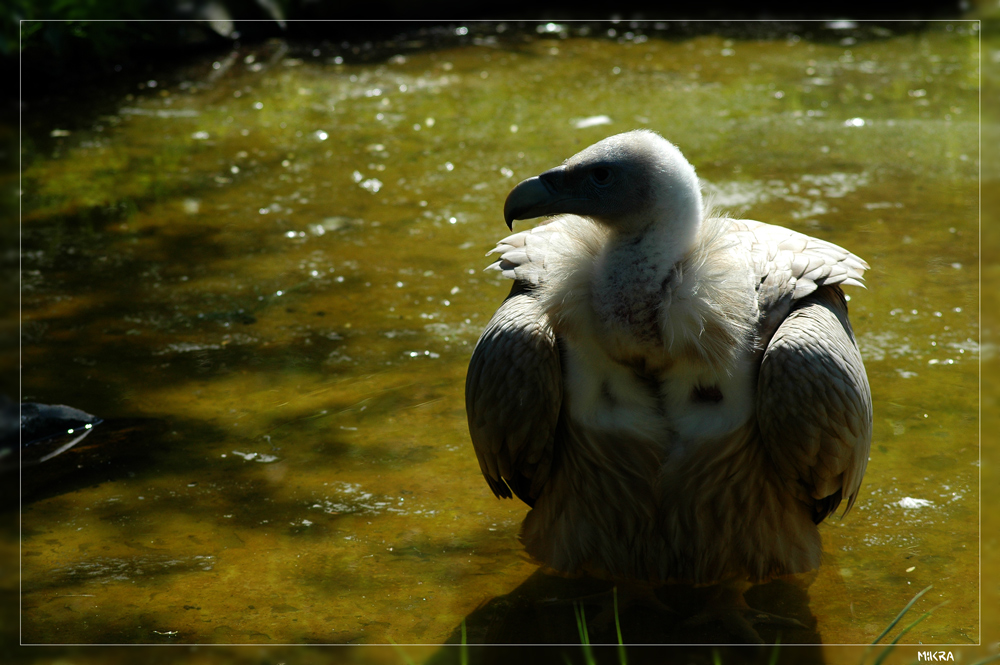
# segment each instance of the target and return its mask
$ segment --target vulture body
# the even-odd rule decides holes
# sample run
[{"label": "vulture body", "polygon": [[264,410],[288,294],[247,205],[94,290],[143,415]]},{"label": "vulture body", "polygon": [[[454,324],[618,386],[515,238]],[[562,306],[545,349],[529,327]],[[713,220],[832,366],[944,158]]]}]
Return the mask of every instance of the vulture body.
[{"label": "vulture body", "polygon": [[516,496],[531,505],[519,537],[531,557],[557,571],[631,581],[744,584],[818,568],[822,550],[817,525],[845,500],[847,513],[855,499],[866,467],[872,428],[871,392],[848,318],[842,285],[862,286],[866,262],[836,245],[778,226],[714,216],[704,208],[696,173],[677,148],[654,132],[642,130],[613,136],[587,148],[558,167],[516,185],[505,202],[505,221],[555,215],[543,225],[505,237],[493,251],[500,257],[491,267],[514,281],[511,292],[493,316],[474,350],[467,377],[466,402],[471,437],[486,481],[498,498]]}]

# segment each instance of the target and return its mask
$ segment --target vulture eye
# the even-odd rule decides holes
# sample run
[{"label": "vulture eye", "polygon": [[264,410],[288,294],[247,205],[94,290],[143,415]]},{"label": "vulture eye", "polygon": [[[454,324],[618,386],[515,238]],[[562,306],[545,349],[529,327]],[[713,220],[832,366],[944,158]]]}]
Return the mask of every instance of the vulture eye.
[{"label": "vulture eye", "polygon": [[612,179],[612,171],[606,167],[596,167],[591,173],[592,178],[596,184],[601,186],[608,185]]}]

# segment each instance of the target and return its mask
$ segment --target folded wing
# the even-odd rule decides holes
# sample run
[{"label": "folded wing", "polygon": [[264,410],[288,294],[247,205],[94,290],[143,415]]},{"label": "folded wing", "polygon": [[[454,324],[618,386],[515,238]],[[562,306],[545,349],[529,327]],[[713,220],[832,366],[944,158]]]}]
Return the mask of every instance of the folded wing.
[{"label": "folded wing", "polygon": [[758,291],[760,344],[765,347],[758,378],[756,410],[763,441],[778,472],[796,495],[812,507],[814,522],[821,522],[846,498],[848,511],[855,500],[867,463],[872,432],[872,409],[870,387],[848,317],[847,304],[840,285],[863,286],[863,274],[869,265],[855,255],[831,243],[779,227],[753,222],[739,221],[735,232],[753,255],[759,283]]}]

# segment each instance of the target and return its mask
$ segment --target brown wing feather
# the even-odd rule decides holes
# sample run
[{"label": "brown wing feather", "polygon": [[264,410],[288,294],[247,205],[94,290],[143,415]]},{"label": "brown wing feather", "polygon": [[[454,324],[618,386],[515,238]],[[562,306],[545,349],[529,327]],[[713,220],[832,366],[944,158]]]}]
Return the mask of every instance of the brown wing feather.
[{"label": "brown wing feather", "polygon": [[562,379],[558,345],[547,316],[522,282],[515,282],[510,294],[491,319],[477,344],[470,362],[466,384],[466,404],[470,433],[484,477],[496,496],[510,499],[512,493],[532,506],[548,477],[553,457],[554,436],[562,401]]},{"label": "brown wing feather", "polygon": [[863,259],[832,243],[785,228],[750,220],[733,220],[732,234],[751,255],[758,282],[757,292],[761,318],[758,324],[758,333],[762,345],[766,345],[773,333],[789,313],[796,301],[807,296],[823,285],[848,285],[864,287],[863,274],[870,267]]},{"label": "brown wing feather", "polygon": [[807,297],[796,302],[792,311],[779,326],[764,354],[758,380],[757,413],[764,444],[777,470],[801,499],[812,505],[814,521],[818,523],[837,508],[843,498],[847,499],[846,513],[854,503],[868,460],[872,430],[872,408],[869,384],[847,315],[847,306],[840,286],[822,286]]}]

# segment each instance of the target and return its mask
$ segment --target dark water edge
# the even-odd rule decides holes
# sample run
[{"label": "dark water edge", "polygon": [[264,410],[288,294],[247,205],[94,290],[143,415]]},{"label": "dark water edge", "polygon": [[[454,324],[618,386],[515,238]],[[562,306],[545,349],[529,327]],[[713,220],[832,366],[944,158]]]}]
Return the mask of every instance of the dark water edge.
[{"label": "dark water edge", "polygon": [[[527,3],[504,4],[501,12],[482,12],[461,3],[436,3],[420,20],[409,20],[407,3],[389,3],[378,11],[379,20],[369,20],[368,9],[349,10],[331,21],[307,4],[283,25],[257,16],[254,21],[236,21],[233,35],[219,35],[200,20],[126,20],[75,26],[56,22],[45,22],[25,40],[23,54],[13,50],[0,56],[0,65],[9,75],[20,74],[20,99],[57,105],[75,90],[93,85],[114,86],[133,77],[180,64],[230,47],[251,46],[274,38],[343,56],[347,63],[382,61],[400,53],[468,45],[485,36],[499,36],[511,41],[536,35],[548,21],[565,25],[564,36],[599,35],[613,29],[613,40],[628,32],[664,39],[683,39],[712,33],[730,39],[775,39],[790,33],[821,44],[850,39],[861,41],[920,31],[932,20],[959,19],[966,13],[961,2],[929,2],[875,9],[870,3],[850,3],[807,9],[791,5],[730,3],[699,7],[687,7],[675,18],[659,4],[651,3],[609,13],[605,5],[548,5],[543,11]],[[853,27],[835,19],[845,17],[855,19]]]}]

